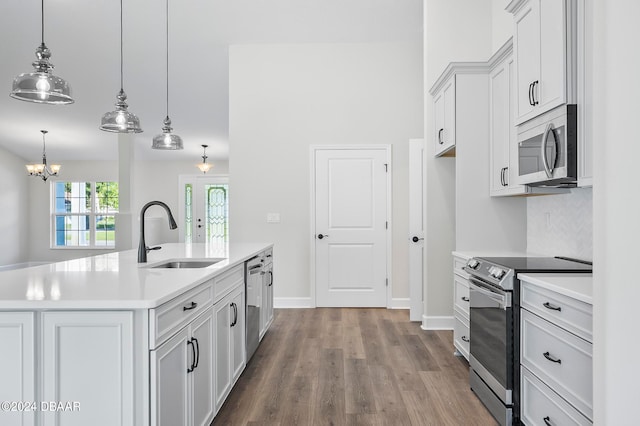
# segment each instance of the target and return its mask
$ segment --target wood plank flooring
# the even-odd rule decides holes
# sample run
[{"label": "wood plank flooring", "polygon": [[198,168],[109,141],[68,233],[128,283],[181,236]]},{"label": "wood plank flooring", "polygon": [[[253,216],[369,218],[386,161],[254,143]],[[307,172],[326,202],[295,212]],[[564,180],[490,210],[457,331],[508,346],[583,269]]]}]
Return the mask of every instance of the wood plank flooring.
[{"label": "wood plank flooring", "polygon": [[451,331],[423,331],[419,324],[410,322],[406,310],[320,308],[276,310],[273,324],[212,424],[215,425],[454,425],[495,426],[496,422],[468,387],[468,365],[464,359],[455,357]]}]

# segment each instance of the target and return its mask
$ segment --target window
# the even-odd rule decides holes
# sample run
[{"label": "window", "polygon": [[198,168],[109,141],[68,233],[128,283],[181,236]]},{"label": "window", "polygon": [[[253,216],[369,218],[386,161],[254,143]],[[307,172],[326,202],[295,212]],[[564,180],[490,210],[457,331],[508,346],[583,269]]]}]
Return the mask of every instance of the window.
[{"label": "window", "polygon": [[52,247],[79,248],[115,248],[115,215],[118,211],[118,182],[62,182],[52,182],[52,207],[51,211]]}]

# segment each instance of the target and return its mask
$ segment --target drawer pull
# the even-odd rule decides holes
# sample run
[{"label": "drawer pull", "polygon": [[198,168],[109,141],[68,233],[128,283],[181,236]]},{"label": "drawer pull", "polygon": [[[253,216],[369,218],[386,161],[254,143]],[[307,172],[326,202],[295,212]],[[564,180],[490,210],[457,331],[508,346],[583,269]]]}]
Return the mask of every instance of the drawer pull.
[{"label": "drawer pull", "polygon": [[555,363],[561,364],[561,359],[553,358],[548,351],[542,354],[546,359]]},{"label": "drawer pull", "polygon": [[462,335],[461,340],[463,340],[463,341],[468,343],[470,341],[468,337],[464,336],[463,337]]},{"label": "drawer pull", "polygon": [[551,417],[547,416],[543,418],[543,420],[545,424],[545,425],[549,426],[553,426],[553,425],[550,420],[550,418]]},{"label": "drawer pull", "polygon": [[192,301],[190,305],[189,306],[185,306],[183,307],[183,311],[191,310],[196,308],[197,307],[197,303]]},{"label": "drawer pull", "polygon": [[467,297],[463,296],[462,298],[461,296],[461,300],[465,302],[469,302],[471,300]]},{"label": "drawer pull", "polygon": [[544,305],[543,306],[548,309],[553,310],[560,311],[562,310],[560,306],[556,306],[549,303],[550,302],[546,302],[542,304]]}]

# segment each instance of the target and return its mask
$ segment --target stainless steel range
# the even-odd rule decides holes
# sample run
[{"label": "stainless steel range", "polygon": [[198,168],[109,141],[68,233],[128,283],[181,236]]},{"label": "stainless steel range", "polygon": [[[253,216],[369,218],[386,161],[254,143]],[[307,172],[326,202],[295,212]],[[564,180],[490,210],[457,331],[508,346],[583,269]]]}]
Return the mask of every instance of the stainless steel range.
[{"label": "stainless steel range", "polygon": [[520,308],[520,284],[516,274],[523,272],[553,272],[560,273],[593,272],[591,263],[569,258],[557,257],[552,258],[544,257],[488,257],[470,259],[464,269],[470,274],[470,384],[471,388],[501,425],[519,424],[520,403],[519,365],[520,339],[519,332]]}]

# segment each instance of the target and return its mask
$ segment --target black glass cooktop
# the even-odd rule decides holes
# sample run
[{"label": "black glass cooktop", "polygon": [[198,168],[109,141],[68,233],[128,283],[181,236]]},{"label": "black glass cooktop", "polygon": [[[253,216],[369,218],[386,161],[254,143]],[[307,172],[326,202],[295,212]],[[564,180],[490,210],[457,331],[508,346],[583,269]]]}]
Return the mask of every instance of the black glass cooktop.
[{"label": "black glass cooktop", "polygon": [[558,271],[567,272],[592,272],[592,263],[579,260],[570,260],[566,258],[554,257],[479,257],[482,259],[507,269],[511,269],[515,272],[554,272]]}]

